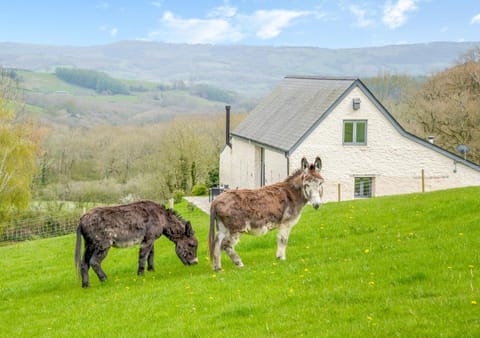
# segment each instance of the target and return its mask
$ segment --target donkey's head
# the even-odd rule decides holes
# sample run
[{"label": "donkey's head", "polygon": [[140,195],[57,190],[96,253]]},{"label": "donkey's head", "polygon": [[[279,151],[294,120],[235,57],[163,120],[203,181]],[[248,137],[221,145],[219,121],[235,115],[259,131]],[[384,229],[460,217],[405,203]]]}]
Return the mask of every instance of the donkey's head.
[{"label": "donkey's head", "polygon": [[175,251],[180,260],[186,265],[192,265],[198,263],[197,253],[198,241],[195,235],[192,227],[190,221],[182,221],[185,229],[183,235],[177,238]]},{"label": "donkey's head", "polygon": [[322,185],[324,181],[323,177],[320,174],[322,163],[320,157],[316,157],[315,162],[312,164],[308,163],[307,159],[304,157],[301,161],[301,165],[303,170],[302,179],[303,181],[302,192],[305,199],[312,204],[312,205],[316,210],[321,205],[322,201],[321,199],[323,194],[323,187]]}]

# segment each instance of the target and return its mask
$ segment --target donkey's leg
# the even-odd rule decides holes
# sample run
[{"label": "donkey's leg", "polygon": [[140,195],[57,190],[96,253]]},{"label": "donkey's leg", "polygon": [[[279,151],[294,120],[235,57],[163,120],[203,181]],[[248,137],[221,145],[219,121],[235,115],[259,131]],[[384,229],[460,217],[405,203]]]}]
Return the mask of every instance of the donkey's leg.
[{"label": "donkey's leg", "polygon": [[[149,260],[149,271],[150,269],[150,253],[152,252],[153,248],[153,241],[149,240],[148,241],[142,242],[139,252],[139,262],[137,274],[139,275],[143,275],[144,273],[145,266],[147,259],[148,256]],[[153,264],[153,257],[152,255],[151,263]]]},{"label": "donkey's leg", "polygon": [[89,276],[88,272],[90,267],[90,260],[93,254],[94,248],[94,244],[85,242],[85,249],[83,257],[80,264],[80,269],[82,280],[82,287],[85,288],[89,287]]},{"label": "donkey's leg", "polygon": [[222,243],[222,249],[226,251],[226,252],[230,257],[234,264],[238,266],[239,267],[243,267],[244,265],[240,257],[236,251],[235,250],[235,246],[238,242],[240,238],[241,234],[242,233],[236,232],[234,233],[230,233],[230,235],[225,237]]},{"label": "donkey's leg", "polygon": [[148,256],[148,271],[154,271],[154,245],[153,243],[150,252]]},{"label": "donkey's leg", "polygon": [[225,237],[225,236],[224,232],[220,231],[216,234],[213,246],[213,270],[218,271],[222,270],[221,263],[221,246],[222,242]]},{"label": "donkey's leg", "polygon": [[106,281],[107,277],[105,273],[102,269],[101,267],[101,263],[106,256],[109,250],[109,247],[105,249],[97,248],[95,248],[95,249],[92,256],[90,260],[90,264],[93,269],[101,282]]},{"label": "donkey's leg", "polygon": [[278,231],[277,238],[277,250],[276,257],[281,260],[286,260],[286,248],[288,241],[289,235],[292,227],[288,225],[281,225]]}]

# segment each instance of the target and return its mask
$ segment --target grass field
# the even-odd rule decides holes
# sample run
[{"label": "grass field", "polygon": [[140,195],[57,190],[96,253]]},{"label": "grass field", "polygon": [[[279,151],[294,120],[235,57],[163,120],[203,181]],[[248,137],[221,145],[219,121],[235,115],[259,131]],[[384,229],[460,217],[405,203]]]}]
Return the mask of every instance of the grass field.
[{"label": "grass field", "polygon": [[184,267],[175,255],[172,243],[162,237],[156,244],[156,271],[141,277],[136,276],[138,249],[112,249],[103,264],[109,280],[102,285],[91,271],[91,288],[83,290],[73,265],[74,235],[22,243],[0,248],[0,337],[293,337],[476,337],[480,336],[480,187],[427,193],[325,204],[318,211],[306,206],[300,221],[291,233],[286,261],[275,260],[276,232],[260,237],[244,236],[237,248],[246,266],[240,270],[223,254],[223,272],[217,273],[211,270],[207,250],[208,217],[197,209],[190,211],[186,203],[176,205],[177,210],[193,224],[200,242],[198,266]]}]

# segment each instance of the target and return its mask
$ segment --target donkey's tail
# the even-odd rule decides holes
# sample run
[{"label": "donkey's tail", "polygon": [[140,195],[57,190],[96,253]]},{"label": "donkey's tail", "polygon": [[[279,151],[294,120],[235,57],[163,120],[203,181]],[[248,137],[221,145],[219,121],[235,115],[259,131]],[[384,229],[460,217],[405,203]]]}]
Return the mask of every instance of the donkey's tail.
[{"label": "donkey's tail", "polygon": [[213,245],[214,247],[215,228],[216,212],[215,207],[212,202],[212,204],[210,210],[210,224],[208,240],[210,261],[213,263],[213,252],[214,250]]},{"label": "donkey's tail", "polygon": [[76,238],[75,257],[75,262],[76,268],[78,273],[80,273],[80,269],[81,253],[82,236],[81,231],[81,223],[80,223],[77,228],[76,234]]}]

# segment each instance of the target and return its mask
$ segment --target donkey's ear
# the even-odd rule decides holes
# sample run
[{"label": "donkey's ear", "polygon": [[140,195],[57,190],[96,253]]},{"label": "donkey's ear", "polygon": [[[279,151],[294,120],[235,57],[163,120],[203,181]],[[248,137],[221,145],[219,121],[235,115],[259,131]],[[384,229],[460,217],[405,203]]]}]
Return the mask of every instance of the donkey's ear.
[{"label": "donkey's ear", "polygon": [[185,225],[185,233],[186,237],[192,237],[194,235],[194,231],[191,225],[190,221],[187,221]]},{"label": "donkey's ear", "polygon": [[316,171],[320,171],[322,167],[322,163],[321,158],[317,156],[315,160],[314,164]]},{"label": "donkey's ear", "polygon": [[304,171],[308,171],[307,170],[309,166],[307,159],[304,156],[301,161],[301,167]]}]

